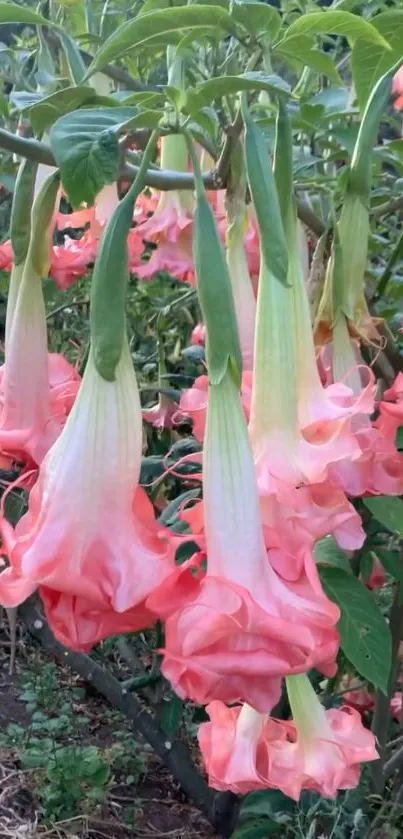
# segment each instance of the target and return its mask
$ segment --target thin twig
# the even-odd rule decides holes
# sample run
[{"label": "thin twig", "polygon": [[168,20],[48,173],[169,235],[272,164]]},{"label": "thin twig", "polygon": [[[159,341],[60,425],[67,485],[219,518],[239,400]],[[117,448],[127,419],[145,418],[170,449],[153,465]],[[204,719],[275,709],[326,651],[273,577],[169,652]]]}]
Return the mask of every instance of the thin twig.
[{"label": "thin twig", "polygon": [[370,212],[372,217],[379,217],[384,215],[391,214],[395,212],[403,210],[403,197],[399,197],[377,206],[373,207]]},{"label": "thin twig", "polygon": [[386,744],[385,751],[389,752],[401,745],[403,746],[403,735],[401,735],[393,739]]},{"label": "thin twig", "polygon": [[403,766],[403,745],[385,762],[383,771],[385,780],[387,780],[395,771]]}]

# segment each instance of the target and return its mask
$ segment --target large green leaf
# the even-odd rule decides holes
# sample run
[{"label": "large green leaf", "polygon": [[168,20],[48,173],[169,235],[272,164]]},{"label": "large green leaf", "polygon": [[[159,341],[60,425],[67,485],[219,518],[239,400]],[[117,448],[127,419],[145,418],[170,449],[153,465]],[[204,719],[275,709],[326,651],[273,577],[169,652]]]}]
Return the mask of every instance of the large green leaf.
[{"label": "large green leaf", "polygon": [[89,86],[79,86],[73,87],[63,88],[33,104],[28,101],[23,109],[28,110],[31,123],[35,133],[40,133],[47,130],[60,118],[64,115],[78,109],[83,105],[98,104],[102,104],[102,98],[98,96],[93,88]]},{"label": "large green leaf", "polygon": [[46,18],[30,9],[25,6],[18,6],[13,3],[0,3],[0,24],[9,23],[17,23],[49,26],[51,24]]},{"label": "large green leaf", "polygon": [[119,162],[118,131],[139,116],[135,108],[116,108],[90,109],[81,109],[60,118],[53,126],[50,132],[50,144],[61,173],[63,185],[73,206],[77,206],[84,201],[92,204],[102,187],[115,181],[118,175]]},{"label": "large green leaf", "polygon": [[290,91],[289,86],[280,77],[273,75],[269,75],[263,72],[247,72],[238,76],[223,76],[212,78],[205,82],[198,84],[196,88],[188,91],[188,100],[192,107],[202,107],[211,103],[214,99],[233,94],[243,90],[264,90],[279,95],[288,95]]},{"label": "large green leaf", "polygon": [[352,53],[352,66],[355,89],[359,106],[362,112],[363,111],[371,91],[380,77],[389,70],[402,55],[403,51],[403,10],[391,10],[376,16],[373,20],[373,24],[376,29],[390,44],[391,50],[386,51],[381,47],[359,39],[354,45]]},{"label": "large green leaf", "polygon": [[350,12],[349,11],[324,11],[308,13],[303,15],[293,22],[287,30],[282,43],[294,36],[303,34],[308,35],[314,35],[331,33],[343,36],[354,42],[358,38],[380,45],[385,49],[389,48],[388,43],[382,35],[373,25],[361,17]]},{"label": "large green leaf", "polygon": [[388,530],[403,536],[403,501],[396,497],[390,496],[377,496],[379,497],[367,498],[362,499],[365,505],[376,519]]},{"label": "large green leaf", "polygon": [[182,38],[188,31],[193,31],[196,39],[198,30],[205,30],[209,28],[219,36],[224,32],[230,32],[234,30],[234,23],[228,12],[219,6],[199,5],[193,5],[159,10],[139,16],[119,27],[100,48],[87,72],[87,78],[110,62],[129,52],[137,50],[142,46],[149,44],[163,36],[165,40],[170,33],[178,33]]},{"label": "large green leaf", "polygon": [[253,2],[253,0],[243,0],[243,2],[236,0],[232,4],[231,10],[233,18],[247,30],[255,35],[263,34],[272,39],[276,37],[281,25],[281,19],[279,14],[276,9],[264,2]]},{"label": "large green leaf", "polygon": [[314,40],[307,35],[296,35],[280,42],[273,50],[273,55],[278,55],[288,60],[293,64],[297,62],[307,66],[327,77],[337,85],[341,85],[342,81],[334,63],[330,55],[320,50],[315,47]]},{"label": "large green leaf", "polygon": [[366,587],[355,577],[338,568],[322,567],[320,573],[323,586],[329,598],[340,606],[341,616],[338,626],[340,634],[342,650],[361,676],[386,693],[391,663],[391,640],[389,628],[373,597]]}]

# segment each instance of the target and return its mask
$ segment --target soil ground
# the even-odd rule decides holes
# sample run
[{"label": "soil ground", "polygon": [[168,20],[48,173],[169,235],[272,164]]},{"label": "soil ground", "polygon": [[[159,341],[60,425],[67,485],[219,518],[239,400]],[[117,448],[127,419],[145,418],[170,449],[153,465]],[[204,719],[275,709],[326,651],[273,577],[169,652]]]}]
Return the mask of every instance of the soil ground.
[{"label": "soil ground", "polygon": [[[211,829],[196,808],[186,799],[175,781],[158,759],[147,748],[145,744],[138,744],[142,753],[140,770],[134,755],[132,770],[130,754],[125,757],[124,770],[112,771],[103,800],[94,805],[87,799],[70,818],[50,819],[45,817],[42,792],[46,779],[43,771],[27,768],[24,759],[32,725],[32,717],[25,697],[26,685],[32,675],[33,683],[52,659],[36,645],[20,626],[15,672],[9,675],[9,660],[10,644],[7,620],[3,612],[0,616],[0,839],[113,839],[164,839],[215,839]],[[97,695],[86,695],[79,705],[74,705],[73,714],[85,713],[87,722],[80,734],[80,747],[96,746],[101,755],[109,755],[113,749],[117,729],[125,725],[124,718],[118,719],[115,712]],[[60,697],[71,692],[73,675],[55,661],[52,665],[58,671],[52,674]],[[75,730],[72,735],[61,737],[65,745],[76,739]],[[15,728],[24,742],[15,743],[12,734]],[[45,705],[53,700],[49,689],[49,698],[45,698]],[[132,736],[128,728],[127,743]],[[52,713],[50,718],[57,719],[57,714]],[[75,680],[74,689],[80,683]]]}]

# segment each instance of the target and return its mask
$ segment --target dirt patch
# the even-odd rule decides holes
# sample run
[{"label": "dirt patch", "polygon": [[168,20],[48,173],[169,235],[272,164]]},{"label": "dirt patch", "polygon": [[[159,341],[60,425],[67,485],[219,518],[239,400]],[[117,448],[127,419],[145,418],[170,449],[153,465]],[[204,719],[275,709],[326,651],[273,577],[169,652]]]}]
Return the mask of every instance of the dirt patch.
[{"label": "dirt patch", "polygon": [[[214,839],[213,831],[155,755],[150,752],[144,744],[137,745],[146,752],[145,769],[139,771],[134,754],[133,772],[129,761],[124,771],[113,771],[104,801],[92,808],[86,803],[85,812],[77,812],[72,817],[55,821],[44,819],[41,797],[46,768],[35,770],[25,768],[22,758],[23,747],[12,741],[10,731],[14,725],[28,734],[32,729],[32,715],[24,695],[27,677],[40,678],[51,659],[24,632],[23,627],[19,627],[19,640],[15,674],[9,675],[10,642],[7,621],[4,614],[0,616],[0,733],[1,737],[0,756],[0,839],[101,839],[200,839]],[[85,714],[86,721],[79,734],[79,745],[96,746],[102,753],[108,754],[114,747],[120,729],[124,723],[98,694],[92,695],[85,684],[68,669],[57,664],[57,683],[49,697],[49,707],[56,696],[61,708],[66,695],[71,697],[73,721]],[[58,734],[60,743],[75,742],[76,730],[71,734]],[[82,698],[76,700],[73,693],[78,690],[82,692]],[[54,707],[50,718],[58,717]],[[130,742],[132,734],[129,729],[126,736]],[[129,777],[136,774],[135,780]]]}]

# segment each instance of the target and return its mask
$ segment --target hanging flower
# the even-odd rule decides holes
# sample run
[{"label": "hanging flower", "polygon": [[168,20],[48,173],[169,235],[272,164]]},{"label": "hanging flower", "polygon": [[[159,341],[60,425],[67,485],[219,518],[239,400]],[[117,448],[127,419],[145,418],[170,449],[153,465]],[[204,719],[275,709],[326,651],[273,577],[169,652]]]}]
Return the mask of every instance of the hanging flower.
[{"label": "hanging flower", "polygon": [[356,413],[351,422],[351,430],[360,450],[359,456],[352,461],[347,458],[331,465],[330,472],[332,480],[349,495],[356,496],[383,494],[390,495],[400,495],[403,491],[403,454],[397,451],[394,440],[395,436],[387,433],[391,422],[388,416],[385,422],[371,423],[369,407],[361,397],[365,390],[363,379],[371,381],[373,375],[369,368],[364,365],[357,366],[357,350],[349,335],[347,322],[344,316],[340,315],[335,324],[333,332],[332,365],[332,379],[348,382],[359,404],[361,400],[362,411]]},{"label": "hanging flower", "polygon": [[25,261],[13,268],[7,312],[6,335],[6,358],[1,374],[0,452],[12,461],[19,461],[30,468],[41,463],[45,455],[57,438],[79,387],[79,376],[66,360],[56,355],[49,361],[47,347],[46,315],[42,289],[42,274],[47,272],[50,228],[41,231],[41,246],[44,254],[43,271],[38,246],[37,214],[41,212],[41,203],[46,197],[48,187],[46,183],[44,189],[37,197],[32,213],[33,218],[31,240]]},{"label": "hanging flower", "polygon": [[65,290],[75,283],[78,278],[86,274],[90,265],[94,263],[96,258],[98,247],[98,242],[87,232],[79,239],[73,239],[66,235],[64,241],[64,245],[54,245],[52,249],[50,274],[61,290]]},{"label": "hanging flower", "polygon": [[154,617],[145,607],[145,600],[172,570],[173,559],[155,521],[151,505],[144,491],[138,484],[142,449],[141,411],[137,386],[127,340],[113,381],[106,381],[97,373],[91,351],[79,395],[62,434],[49,452],[41,467],[38,480],[30,494],[28,511],[17,524],[15,531],[3,519],[2,526],[3,547],[10,565],[0,576],[0,603],[14,607],[39,586],[47,617],[57,638],[75,649],[87,650],[104,637],[124,631],[133,631],[152,624]]},{"label": "hanging flower", "polygon": [[273,785],[295,800],[299,800],[302,790],[307,789],[317,792],[325,797],[334,798],[340,789],[353,789],[359,784],[362,763],[379,759],[374,734],[363,727],[359,713],[348,707],[337,709],[324,710],[307,676],[302,675],[287,678],[287,690],[293,716],[293,722],[285,724],[288,736],[286,741],[271,745],[271,757],[270,780]]},{"label": "hanging flower", "polygon": [[271,739],[277,740],[286,739],[286,733],[284,727],[266,714],[261,714],[246,704],[229,708],[222,701],[212,701],[205,707],[211,721],[199,725],[198,739],[208,777],[208,786],[221,791],[229,790],[236,794],[243,795],[256,790],[268,788],[269,760],[269,749]]},{"label": "hanging flower", "polygon": [[[139,277],[148,280],[160,272],[168,272],[178,279],[188,282],[194,283],[194,270],[192,250],[193,222],[194,199],[191,191],[171,190],[162,193],[157,207],[152,217],[139,225],[137,229],[140,237],[146,241],[155,242],[157,246],[148,262],[139,265],[136,270]],[[182,136],[172,135],[161,138],[161,169],[171,169],[181,172],[186,172],[188,165],[188,156],[185,142]]]},{"label": "hanging flower", "polygon": [[219,790],[230,789],[234,792],[241,793],[264,788],[276,788],[298,802],[303,790],[311,790],[325,797],[334,798],[339,790],[355,788],[359,782],[362,763],[379,759],[375,744],[375,736],[363,726],[359,712],[348,706],[325,711],[314,691],[307,675],[287,677],[287,688],[293,715],[293,722],[272,719],[266,714],[259,714],[247,706],[228,709],[221,702],[213,702],[207,708],[211,720],[199,727],[199,741],[208,772],[210,785]]},{"label": "hanging flower", "polygon": [[326,388],[322,385],[316,363],[309,309],[293,224],[289,255],[288,286],[282,283],[272,274],[262,255],[258,300],[255,355],[250,423],[250,433],[261,495],[277,494],[286,485],[294,487],[324,481],[329,478],[329,466],[346,458],[354,459],[360,455],[360,449],[351,431],[351,417],[360,409],[371,410],[373,403],[373,389],[372,381],[357,401],[346,384],[338,383]]},{"label": "hanging flower", "polygon": [[176,416],[178,412],[178,404],[165,393],[159,393],[158,402],[150,408],[143,409],[142,414],[143,420],[158,429],[168,428],[172,428]]},{"label": "hanging flower", "polygon": [[[171,614],[166,623],[166,643],[162,670],[180,696],[188,696],[200,704],[215,699],[231,702],[242,699],[259,710],[271,708],[279,698],[282,676],[286,673],[304,672],[314,666],[329,674],[335,672],[335,658],[339,641],[336,626],[340,611],[323,593],[311,554],[304,549],[299,578],[289,584],[276,573],[271,562],[274,551],[268,553],[264,541],[254,468],[240,399],[231,376],[227,373],[221,383],[210,387],[206,438],[204,450],[204,534],[207,556],[207,573],[200,581],[198,594]],[[157,593],[152,597],[152,608],[165,615],[170,601],[166,589],[160,599]]]}]

